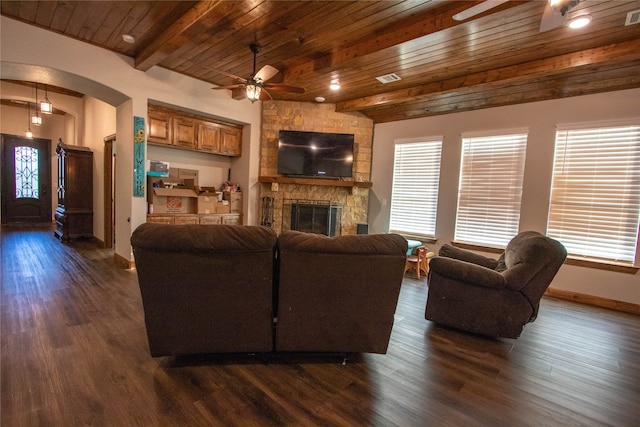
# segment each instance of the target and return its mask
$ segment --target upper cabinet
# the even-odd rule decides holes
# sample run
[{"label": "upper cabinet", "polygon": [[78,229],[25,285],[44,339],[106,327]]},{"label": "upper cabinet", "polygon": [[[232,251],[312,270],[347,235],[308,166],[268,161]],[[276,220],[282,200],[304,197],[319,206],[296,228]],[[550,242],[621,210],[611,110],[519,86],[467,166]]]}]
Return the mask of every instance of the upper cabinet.
[{"label": "upper cabinet", "polygon": [[148,113],[149,128],[148,133],[148,142],[160,145],[172,145],[172,133],[171,135],[172,125],[171,116],[165,111],[149,108]]},{"label": "upper cabinet", "polygon": [[235,157],[241,155],[242,128],[238,126],[214,121],[210,118],[194,115],[160,106],[149,104],[148,109],[148,115],[149,127],[147,140],[149,144],[168,146],[181,149],[197,151]]},{"label": "upper cabinet", "polygon": [[229,156],[240,155],[241,151],[241,130],[237,128],[225,127],[221,129],[221,153]]},{"label": "upper cabinet", "polygon": [[173,117],[173,145],[180,148],[187,149],[196,149],[196,120],[186,117],[178,117]]},{"label": "upper cabinet", "polygon": [[220,138],[221,132],[221,128],[219,124],[208,122],[200,122],[197,124],[198,140],[198,150],[214,153],[221,153]]}]

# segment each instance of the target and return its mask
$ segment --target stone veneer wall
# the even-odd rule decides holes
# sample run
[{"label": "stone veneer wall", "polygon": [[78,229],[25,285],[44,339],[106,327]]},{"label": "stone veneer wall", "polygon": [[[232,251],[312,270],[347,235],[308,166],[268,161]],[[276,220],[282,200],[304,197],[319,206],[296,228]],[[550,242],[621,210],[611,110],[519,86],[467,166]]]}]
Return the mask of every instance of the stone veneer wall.
[{"label": "stone veneer wall", "polygon": [[[354,133],[354,149],[353,180],[362,181],[369,181],[371,176],[371,161],[373,137],[373,121],[358,113],[340,113],[335,111],[335,104],[321,104],[287,101],[263,101],[260,161],[260,176],[277,176],[278,130],[295,130],[321,132]],[[337,202],[342,205],[342,216],[341,220],[342,234],[356,234],[357,223],[367,223],[369,188],[356,188],[291,184],[279,184],[261,183],[260,188],[260,198],[269,197],[274,198],[273,227],[278,234],[282,228],[282,216],[283,200],[290,199]]]}]

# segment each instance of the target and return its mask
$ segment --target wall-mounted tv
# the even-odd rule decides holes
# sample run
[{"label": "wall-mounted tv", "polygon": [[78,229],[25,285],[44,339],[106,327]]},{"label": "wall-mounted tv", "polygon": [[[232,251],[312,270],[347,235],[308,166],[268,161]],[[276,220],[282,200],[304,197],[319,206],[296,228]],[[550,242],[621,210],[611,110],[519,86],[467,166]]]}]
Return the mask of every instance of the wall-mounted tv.
[{"label": "wall-mounted tv", "polygon": [[287,176],[336,178],[351,177],[352,173],[354,146],[354,134],[311,132],[305,131],[279,130],[278,157],[278,173]]}]

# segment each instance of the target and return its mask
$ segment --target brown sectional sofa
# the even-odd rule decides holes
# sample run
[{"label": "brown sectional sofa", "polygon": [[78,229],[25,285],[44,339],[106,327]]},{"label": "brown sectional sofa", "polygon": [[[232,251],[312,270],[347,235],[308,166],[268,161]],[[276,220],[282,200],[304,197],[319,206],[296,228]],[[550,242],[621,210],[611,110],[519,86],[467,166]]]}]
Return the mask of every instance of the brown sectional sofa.
[{"label": "brown sectional sofa", "polygon": [[142,299],[151,356],[180,355],[204,353],[303,352],[359,352],[386,353],[404,269],[407,243],[403,237],[393,234],[328,237],[315,234],[285,231],[278,237],[272,229],[256,226],[196,225],[170,225],[146,223],[138,226],[131,238]]},{"label": "brown sectional sofa", "polygon": [[275,350],[280,351],[313,351],[386,353],[404,270],[408,242],[402,236],[391,234],[367,235],[350,235],[332,238],[316,234],[285,231],[278,238],[278,293],[276,339]]}]

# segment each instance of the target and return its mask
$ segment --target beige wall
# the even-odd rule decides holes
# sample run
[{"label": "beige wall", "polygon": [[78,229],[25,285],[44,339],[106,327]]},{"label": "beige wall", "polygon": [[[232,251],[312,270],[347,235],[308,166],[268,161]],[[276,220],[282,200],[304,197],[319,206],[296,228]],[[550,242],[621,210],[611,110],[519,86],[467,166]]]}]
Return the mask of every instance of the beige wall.
[{"label": "beige wall", "polygon": [[[371,172],[371,151],[373,132],[373,124],[371,120],[358,114],[335,113],[335,104],[322,104],[281,101],[270,101],[263,103],[263,112],[260,169],[260,176],[277,176],[278,134],[280,130],[295,130],[319,132],[354,133],[354,155],[353,180],[369,181]],[[353,188],[292,184],[278,184],[277,188],[269,184],[261,184],[261,197],[272,197],[274,201],[274,230],[281,231],[283,212],[283,201],[287,199],[336,202],[342,206],[342,234],[355,234],[357,223],[367,223],[369,189],[361,188]]]},{"label": "beige wall", "polygon": [[105,243],[104,228],[104,190],[105,182],[104,175],[105,171],[104,164],[104,138],[108,136],[116,133],[116,109],[112,106],[104,102],[89,96],[84,96],[84,113],[81,117],[83,132],[82,144],[77,144],[89,147],[93,152],[93,204],[94,208],[93,213],[93,233],[96,238]]},{"label": "beige wall", "polygon": [[[549,201],[556,125],[565,124],[603,122],[615,123],[620,120],[633,120],[640,123],[640,89],[630,90],[512,106],[376,125],[374,138],[372,176],[373,185],[369,206],[369,216],[372,233],[388,232],[393,164],[394,140],[444,135],[436,229],[437,242],[430,245],[433,250],[452,240],[454,235],[461,142],[461,133],[484,131],[499,131],[505,129],[528,129],[528,135],[520,230],[536,230],[545,233]],[[640,304],[640,276],[569,265],[564,265],[553,283],[552,288],[626,302]],[[639,262],[640,253],[636,254],[636,266]]]}]

